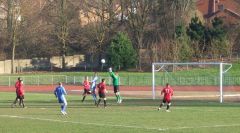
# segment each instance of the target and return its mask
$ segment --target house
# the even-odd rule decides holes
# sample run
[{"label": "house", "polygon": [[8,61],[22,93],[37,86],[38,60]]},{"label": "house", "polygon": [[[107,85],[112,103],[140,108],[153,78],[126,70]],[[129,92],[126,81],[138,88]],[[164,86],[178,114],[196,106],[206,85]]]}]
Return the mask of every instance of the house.
[{"label": "house", "polygon": [[207,23],[209,23],[216,17],[217,17],[221,18],[224,22],[225,25],[235,25],[240,23],[240,0],[198,0],[196,4],[197,4],[197,8],[202,14]]}]

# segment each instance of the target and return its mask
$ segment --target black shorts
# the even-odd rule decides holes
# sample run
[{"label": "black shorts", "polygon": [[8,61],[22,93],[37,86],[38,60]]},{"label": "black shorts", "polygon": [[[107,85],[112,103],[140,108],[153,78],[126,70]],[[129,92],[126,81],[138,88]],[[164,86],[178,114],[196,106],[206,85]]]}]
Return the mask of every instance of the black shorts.
[{"label": "black shorts", "polygon": [[99,93],[99,97],[102,98],[106,98],[106,94],[104,93]]},{"label": "black shorts", "polygon": [[164,98],[162,102],[164,103],[168,102],[166,103],[171,103],[171,100],[167,99]]},{"label": "black shorts", "polygon": [[17,95],[17,99],[24,99],[24,95],[20,96],[21,95]]},{"label": "black shorts", "polygon": [[83,95],[87,94],[91,94],[91,91],[86,89],[84,89],[84,91]]},{"label": "black shorts", "polygon": [[118,86],[114,86],[114,93],[120,92],[119,91],[119,86],[117,85]]}]

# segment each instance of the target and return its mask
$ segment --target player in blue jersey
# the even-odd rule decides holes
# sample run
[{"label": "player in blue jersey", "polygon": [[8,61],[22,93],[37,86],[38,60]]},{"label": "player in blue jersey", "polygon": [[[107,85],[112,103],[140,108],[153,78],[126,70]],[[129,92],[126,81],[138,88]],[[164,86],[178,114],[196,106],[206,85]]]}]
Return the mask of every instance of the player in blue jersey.
[{"label": "player in blue jersey", "polygon": [[61,82],[58,83],[59,86],[57,86],[54,92],[55,95],[58,99],[59,104],[60,102],[61,108],[61,113],[64,115],[68,114],[66,112],[67,102],[65,96],[66,95],[67,95],[66,91]]},{"label": "player in blue jersey", "polygon": [[91,88],[90,88],[92,93],[93,99],[95,103],[96,106],[97,103],[97,98],[96,93],[95,89],[96,91],[97,82],[98,78],[97,73],[96,71],[94,74],[93,80],[91,82]]}]

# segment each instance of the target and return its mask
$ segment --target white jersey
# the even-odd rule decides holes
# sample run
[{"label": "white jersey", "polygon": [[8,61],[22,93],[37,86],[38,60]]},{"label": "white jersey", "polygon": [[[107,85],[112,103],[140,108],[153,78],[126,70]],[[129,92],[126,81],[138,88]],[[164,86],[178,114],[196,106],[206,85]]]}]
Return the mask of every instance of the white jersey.
[{"label": "white jersey", "polygon": [[90,82],[92,83],[91,86],[91,90],[95,90],[96,88],[96,86],[98,78],[97,76],[94,76],[93,80]]}]

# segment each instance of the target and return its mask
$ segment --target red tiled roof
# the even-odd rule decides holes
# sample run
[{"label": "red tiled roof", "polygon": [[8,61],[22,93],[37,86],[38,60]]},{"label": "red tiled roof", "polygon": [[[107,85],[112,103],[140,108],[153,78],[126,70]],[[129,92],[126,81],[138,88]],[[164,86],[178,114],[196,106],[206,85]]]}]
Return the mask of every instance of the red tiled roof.
[{"label": "red tiled roof", "polygon": [[208,20],[210,20],[214,18],[215,17],[222,17],[226,24],[227,23],[232,24],[239,23],[240,19],[240,0],[198,0],[197,3],[197,9],[202,13],[204,18]]}]

